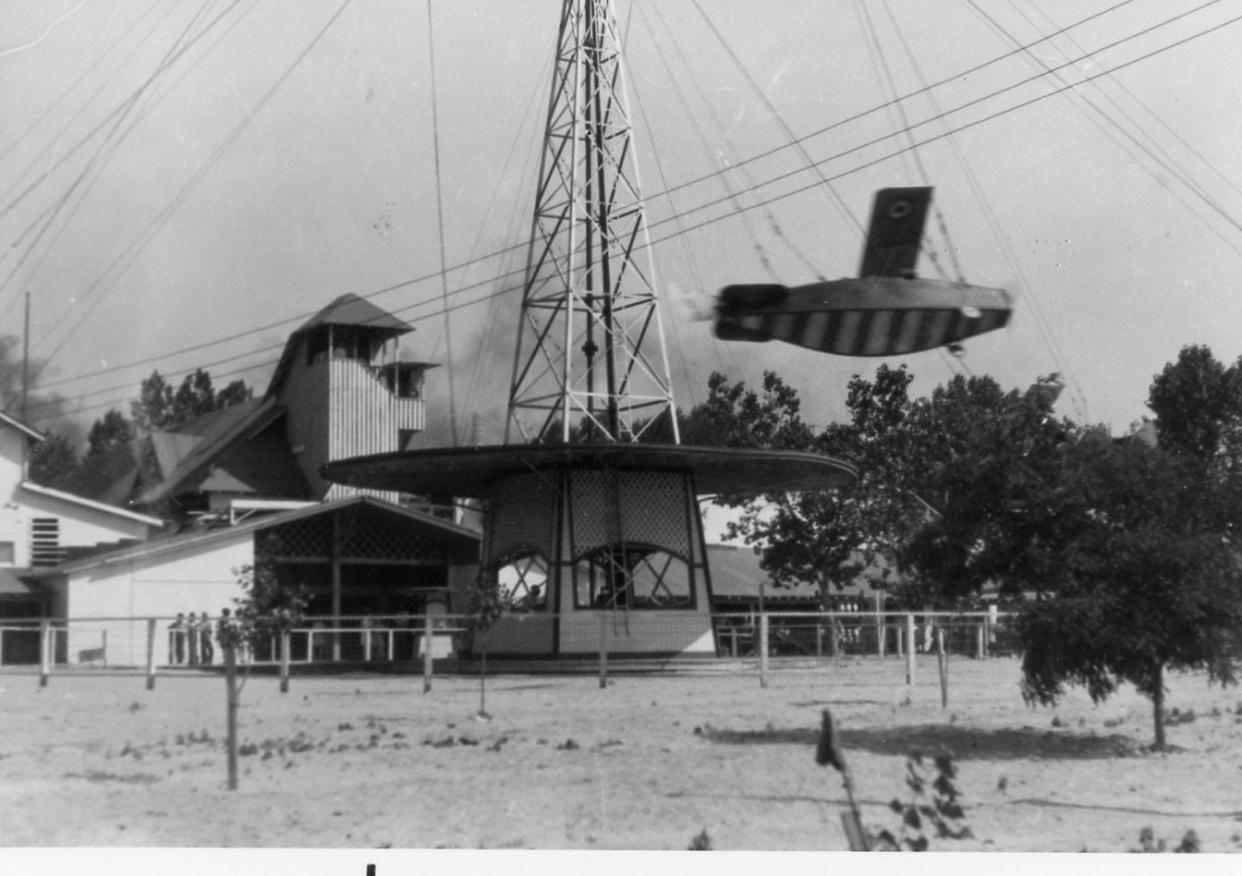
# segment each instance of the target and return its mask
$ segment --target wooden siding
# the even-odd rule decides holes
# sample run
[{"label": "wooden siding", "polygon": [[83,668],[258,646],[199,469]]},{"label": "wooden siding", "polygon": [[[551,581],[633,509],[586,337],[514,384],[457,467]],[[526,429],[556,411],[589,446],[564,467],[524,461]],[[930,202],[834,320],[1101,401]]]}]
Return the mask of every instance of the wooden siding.
[{"label": "wooden siding", "polygon": [[308,365],[300,352],[282,387],[280,401],[287,408],[290,446],[302,449],[297,455],[302,472],[311,486],[314,498],[335,498],[362,492],[393,500],[396,493],[355,490],[327,483],[320,476],[318,470],[323,463],[340,459],[399,450],[400,430],[422,430],[426,424],[423,400],[396,397],[366,364],[352,359],[324,359]]},{"label": "wooden siding", "polygon": [[[168,626],[178,612],[218,615],[221,608],[233,607],[233,599],[243,595],[234,570],[253,561],[253,536],[248,530],[207,550],[193,548],[149,558],[143,557],[69,574],[62,585],[64,617],[70,620],[67,658],[74,663],[78,655],[98,647],[103,633],[107,632],[108,665],[139,666],[145,665],[146,617],[158,617],[156,640],[156,659],[161,665],[167,661]],[[84,619],[134,617],[140,620],[88,620]]]}]

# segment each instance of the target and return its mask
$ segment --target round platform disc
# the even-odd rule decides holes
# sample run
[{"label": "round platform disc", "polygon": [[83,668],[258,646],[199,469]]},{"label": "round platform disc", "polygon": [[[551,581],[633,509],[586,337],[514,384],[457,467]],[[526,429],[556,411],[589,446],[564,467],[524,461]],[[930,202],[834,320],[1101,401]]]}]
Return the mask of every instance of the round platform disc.
[{"label": "round platform disc", "polygon": [[395,452],[340,460],[324,464],[319,471],[327,480],[354,487],[419,494],[444,494],[462,497],[485,497],[490,491],[490,484],[501,478],[527,472],[572,469],[604,469],[654,471],[681,471],[693,474],[698,494],[747,493],[814,490],[847,486],[855,481],[858,471],[848,462],[820,454],[797,451],[654,444],[562,444],[558,445],[502,445]]}]

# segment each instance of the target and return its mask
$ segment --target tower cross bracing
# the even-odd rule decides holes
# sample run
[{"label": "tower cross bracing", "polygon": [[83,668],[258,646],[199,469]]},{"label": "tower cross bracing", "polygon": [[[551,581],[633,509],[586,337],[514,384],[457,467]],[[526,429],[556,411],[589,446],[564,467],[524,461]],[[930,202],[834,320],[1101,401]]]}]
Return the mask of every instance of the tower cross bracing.
[{"label": "tower cross bracing", "polygon": [[590,439],[617,442],[635,441],[660,418],[667,416],[676,439],[675,409],[625,88],[625,73],[613,0],[565,0],[562,8],[528,254],[510,394],[506,441],[570,440],[576,423],[583,422]]}]

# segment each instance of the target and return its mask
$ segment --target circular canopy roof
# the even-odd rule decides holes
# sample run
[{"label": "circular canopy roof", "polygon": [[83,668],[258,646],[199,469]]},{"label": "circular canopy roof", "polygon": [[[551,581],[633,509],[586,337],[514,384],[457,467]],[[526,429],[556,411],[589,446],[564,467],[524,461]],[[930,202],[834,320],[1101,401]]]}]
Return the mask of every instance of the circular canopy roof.
[{"label": "circular canopy roof", "polygon": [[490,484],[499,479],[527,472],[573,469],[603,469],[653,471],[680,471],[693,474],[698,494],[779,492],[825,489],[849,485],[857,478],[857,470],[847,462],[825,455],[798,451],[653,444],[560,444],[556,445],[502,445],[395,452],[334,461],[321,466],[320,473],[330,481],[356,487],[419,494],[447,494],[462,497],[486,497],[490,491]]}]

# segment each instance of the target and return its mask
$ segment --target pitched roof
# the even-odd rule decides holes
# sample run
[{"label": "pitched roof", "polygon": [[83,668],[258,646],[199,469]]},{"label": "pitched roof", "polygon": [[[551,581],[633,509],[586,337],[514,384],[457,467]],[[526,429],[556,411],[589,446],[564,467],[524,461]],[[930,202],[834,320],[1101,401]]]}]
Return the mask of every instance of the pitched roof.
[{"label": "pitched roof", "polygon": [[[216,475],[212,468],[228,453],[234,454],[231,462],[252,473],[250,477],[213,488],[249,492],[266,492],[265,486],[276,493],[298,492],[306,486],[287,448],[256,445],[244,448],[240,446],[243,440],[255,437],[284,414],[284,408],[271,399],[252,399],[204,415],[181,427],[173,440],[192,437],[196,439],[187,453],[181,455],[171,469],[165,469],[162,480],[139,495],[135,501],[140,504],[155,503],[185,491],[195,479],[207,480]],[[182,435],[193,430],[196,436]]]},{"label": "pitched roof", "polygon": [[63,575],[135,559],[158,555],[191,547],[202,547],[261,530],[358,505],[368,506],[382,512],[398,515],[421,527],[435,531],[441,536],[460,543],[477,545],[481,540],[480,533],[423,512],[369,496],[356,495],[285,512],[258,517],[235,525],[209,529],[196,529],[157,537],[112,551],[62,563],[56,566],[38,567],[22,574],[23,579],[36,580]]},{"label": "pitched roof", "polygon": [[336,325],[365,327],[394,338],[415,330],[409,324],[357,295],[347,293],[338,297],[290,334],[265,393],[265,398],[275,397],[293,361],[300,337],[312,329],[326,325]]},{"label": "pitched roof", "polygon": [[23,481],[20,486],[22,489],[57,500],[129,520],[146,524],[157,528],[164,525],[164,521],[160,519],[102,502],[94,501],[76,494],[49,487],[36,484],[29,481]]},{"label": "pitched roof", "polygon": [[390,313],[351,292],[340,296],[322,309],[296,330],[293,334],[298,334],[320,325],[348,325],[387,330],[395,334],[403,334],[415,330],[411,326]]}]

